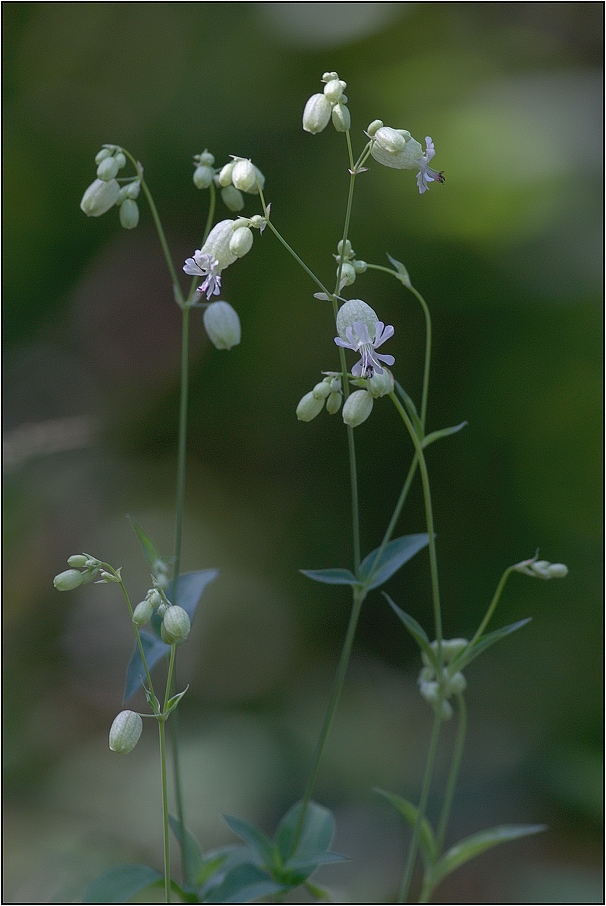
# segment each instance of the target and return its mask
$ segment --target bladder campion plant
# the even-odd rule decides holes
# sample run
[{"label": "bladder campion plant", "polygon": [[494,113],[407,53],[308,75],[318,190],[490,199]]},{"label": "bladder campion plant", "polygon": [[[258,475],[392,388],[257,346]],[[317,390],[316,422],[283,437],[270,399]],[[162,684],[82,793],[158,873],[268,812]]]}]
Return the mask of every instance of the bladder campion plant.
[{"label": "bladder campion plant", "polygon": [[[515,572],[540,579],[563,578],[568,568],[533,556],[505,569],[485,615],[472,638],[443,638],[437,548],[426,447],[461,430],[466,423],[427,432],[431,346],[431,316],[427,305],[402,263],[388,255],[389,266],[369,263],[357,257],[348,236],[356,181],[373,162],[395,169],[415,171],[419,194],[445,181],[443,173],[429,167],[436,153],[431,136],[421,145],[407,130],[390,127],[375,119],[365,131],[365,143],[357,159],[353,152],[346,84],[334,71],[322,75],[323,90],[309,97],[303,113],[303,130],[315,136],[331,123],[344,137],[349,182],[342,235],[334,254],[337,274],[330,289],[289,245],[270,216],[263,173],[248,159],[235,156],[219,169],[208,149],[194,157],[194,185],[209,192],[208,215],[200,246],[181,268],[194,279],[184,295],[141,164],[125,148],[109,143],[96,155],[97,177],[82,197],[81,209],[95,218],[117,206],[122,227],[134,229],[140,220],[137,201],[142,190],[151,210],[182,316],[181,396],[179,410],[174,555],[164,560],[142,527],[130,518],[150,569],[150,587],[144,599],[133,608],[120,569],[85,553],[68,557],[69,569],[54,577],[55,588],[64,592],[89,582],[114,583],[120,588],[132,621],[136,646],[127,671],[125,702],[142,686],[151,712],[120,711],[110,728],[109,745],[115,753],[128,754],[136,747],[146,717],[158,724],[163,815],[164,872],[145,865],[123,865],[108,871],[89,886],[85,902],[124,902],[152,885],[162,887],[167,903],[173,894],[186,903],[243,903],[269,896],[276,902],[301,885],[312,899],[326,899],[328,894],[309,879],[318,866],[346,858],[330,850],[335,827],[332,813],[312,798],[325,744],[339,703],[361,609],[368,594],[381,586],[421,550],[427,548],[434,623],[429,632],[384,593],[386,601],[420,648],[419,692],[433,710],[433,724],[418,802],[378,789],[412,829],[397,902],[408,902],[416,860],[420,854],[424,872],[417,902],[427,902],[438,884],[455,869],[490,847],[543,830],[541,825],[505,825],[481,831],[446,849],[445,838],[464,746],[467,720],[464,670],[480,654],[529,622],[525,619],[487,632],[508,577]],[[244,842],[203,854],[185,824],[174,713],[187,690],[173,689],[178,647],[186,642],[201,594],[218,573],[214,568],[180,574],[187,433],[190,312],[201,308],[208,337],[218,350],[228,350],[241,341],[241,325],[234,307],[219,299],[225,270],[252,250],[255,234],[270,231],[316,285],[315,299],[329,306],[334,316],[336,357],[295,407],[298,420],[308,423],[326,409],[329,415],[341,414],[350,472],[352,551],[351,566],[300,571],[316,583],[350,586],[353,604],[328,705],[303,794],[280,821],[272,839],[243,819],[225,815],[226,823]],[[371,417],[375,406],[391,405],[412,452],[407,474],[377,548],[362,555],[355,429]],[[385,323],[366,300],[348,297],[358,276],[376,270],[390,274],[421,306],[426,328],[422,391],[417,405],[393,373],[398,328]],[[429,822],[427,810],[443,723],[456,716],[456,738],[436,827]],[[410,488],[418,472],[424,500],[425,531],[410,535],[395,535]],[[240,215],[215,222],[216,193],[235,215],[244,209],[246,194],[257,199],[261,210],[249,217]],[[169,814],[166,725],[172,726],[175,815]],[[181,879],[170,876],[170,828],[181,850]],[[164,656],[170,660],[163,692],[155,691],[151,670]],[[119,175],[129,163],[134,171],[129,177]]]}]

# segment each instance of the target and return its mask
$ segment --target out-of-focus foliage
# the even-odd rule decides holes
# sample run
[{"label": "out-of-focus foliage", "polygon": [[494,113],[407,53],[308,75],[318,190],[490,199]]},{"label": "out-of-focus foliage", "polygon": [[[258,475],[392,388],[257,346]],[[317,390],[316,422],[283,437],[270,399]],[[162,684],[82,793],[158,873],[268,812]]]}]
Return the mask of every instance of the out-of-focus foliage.
[{"label": "out-of-focus foliage", "polygon": [[[598,901],[601,712],[602,242],[601,3],[4,3],[4,105],[5,733],[8,902],[77,901],[88,879],[119,861],[160,860],[157,752],[148,726],[134,755],[118,760],[107,748],[107,730],[121,705],[124,671],[133,646],[128,619],[113,587],[91,585],[59,596],[51,582],[70,554],[84,550],[121,567],[136,602],[150,581],[125,513],[132,511],[165,556],[172,553],[180,318],[144,200],[138,230],[121,230],[116,211],[88,221],[78,207],[102,142],[124,144],[143,164],[178,265],[200,245],[208,196],[192,187],[192,156],[208,148],[221,163],[231,154],[250,157],[263,172],[275,224],[318,275],[332,282],[348,184],[345,142],[331,127],[318,137],[302,133],[301,110],[327,69],[346,79],[355,148],[373,118],[433,140],[447,183],[419,197],[413,174],[373,166],[358,181],[350,239],[360,259],[386,265],[386,252],[403,261],[433,310],[435,337],[428,430],[468,421],[468,428],[427,451],[437,527],[446,636],[472,634],[505,567],[534,553],[569,565],[566,582],[542,583],[514,576],[498,610],[499,626],[531,615],[534,621],[469,669],[470,737],[453,827],[454,839],[492,824],[545,820],[550,832],[479,860],[443,884],[443,902],[522,902]],[[238,814],[272,832],[277,816],[300,797],[347,621],[348,591],[310,583],[297,569],[351,564],[346,453],[341,416],[303,424],[294,417],[297,402],[337,361],[329,308],[311,297],[316,288],[266,230],[249,254],[225,273],[223,297],[239,311],[243,342],[228,353],[215,350],[193,318],[190,444],[183,570],[219,567],[220,577],[206,592],[179,668],[191,691],[183,702],[188,821],[207,849],[231,839],[220,813]],[[353,859],[323,875],[339,896],[358,902],[386,902],[397,890],[405,831],[369,792],[374,785],[416,797],[430,717],[413,684],[419,665],[413,645],[379,593],[364,604],[356,655],[314,798],[337,811],[336,849]],[[358,437],[364,555],[379,543],[411,454],[386,400],[378,400]],[[367,272],[350,288],[395,327],[396,377],[412,397],[419,397],[424,323],[415,301],[393,280]],[[431,614],[427,564],[422,553],[389,582],[389,595],[429,630]],[[425,531],[418,488],[397,534]],[[259,212],[249,195],[245,214]]]}]

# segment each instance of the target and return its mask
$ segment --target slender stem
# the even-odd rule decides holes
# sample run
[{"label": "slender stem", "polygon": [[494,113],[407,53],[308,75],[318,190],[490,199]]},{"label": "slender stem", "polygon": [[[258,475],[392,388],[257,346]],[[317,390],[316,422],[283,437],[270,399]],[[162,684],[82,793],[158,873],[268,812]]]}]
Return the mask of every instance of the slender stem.
[{"label": "slender stem", "polygon": [[173,587],[172,592],[174,604],[177,600],[178,588],[178,579],[180,571],[182,539],[183,518],[185,495],[188,404],[189,374],[189,339],[190,307],[186,305],[182,309],[181,377],[178,440],[176,500]]},{"label": "slender stem", "polygon": [[170,866],[170,843],[169,832],[168,809],[167,775],[166,764],[165,725],[165,719],[158,720],[160,748],[163,816],[164,840],[164,868],[165,890],[165,899],[166,903],[171,903]]},{"label": "slender stem", "polygon": [[514,567],[509,567],[503,574],[485,616],[469,644],[472,645],[476,643],[483,633],[491,618],[495,610],[505,585],[509,576],[514,569]]},{"label": "slender stem", "polygon": [[401,904],[406,902],[411,881],[419,843],[422,824],[424,820],[436,756],[441,726],[441,700],[436,710],[433,725],[429,751],[418,809],[417,817],[414,827],[406,866],[397,902]]},{"label": "slender stem", "polygon": [[451,766],[446,787],[437,833],[436,844],[438,855],[442,851],[454,793],[460,768],[465,740],[467,724],[467,708],[462,694],[457,692],[456,696],[458,705],[458,722],[457,733]]},{"label": "slender stem", "polygon": [[331,696],[315,751],[310,776],[303,799],[303,806],[298,830],[294,837],[296,841],[308,805],[312,795],[324,746],[330,730],[343,687],[362,604],[365,596],[361,589],[353,588],[353,603],[348,626],[342,649]]},{"label": "slender stem", "polygon": [[426,325],[426,342],[422,396],[420,420],[423,428],[425,431],[428,396],[432,339],[432,332],[431,317],[429,309],[422,295],[411,285],[408,287],[415,296],[421,305],[424,313]]},{"label": "slender stem", "polygon": [[396,395],[392,392],[389,396],[396,407],[407,428],[416,451],[421,475],[425,505],[427,528],[429,539],[429,547],[430,565],[436,639],[438,643],[438,657],[442,663],[442,626],[436,549],[433,517],[428,473],[421,443],[407,414]]}]

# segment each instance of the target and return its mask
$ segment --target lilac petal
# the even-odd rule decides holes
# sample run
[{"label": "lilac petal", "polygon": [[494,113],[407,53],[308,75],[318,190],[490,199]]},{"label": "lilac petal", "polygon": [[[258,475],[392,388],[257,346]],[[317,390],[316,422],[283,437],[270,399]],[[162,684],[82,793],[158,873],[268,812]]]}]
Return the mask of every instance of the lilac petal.
[{"label": "lilac petal", "polygon": [[204,276],[205,272],[200,269],[193,258],[187,258],[183,267],[183,271],[187,274],[194,276]]},{"label": "lilac petal", "polygon": [[339,337],[335,337],[334,342],[339,346],[343,348],[351,349],[356,352],[358,346],[353,346],[349,343]]},{"label": "lilac petal", "polygon": [[386,354],[381,354],[375,353],[375,357],[387,365],[394,365],[395,359],[392,355]]},{"label": "lilac petal", "polygon": [[377,348],[394,335],[394,327],[391,325],[384,326],[383,322],[378,322],[376,328],[375,339],[373,344],[374,348]]},{"label": "lilac petal", "polygon": [[[368,344],[372,343],[368,328],[366,323],[362,321],[356,321],[353,325],[353,329],[357,335],[360,342],[364,344]],[[348,333],[351,328],[348,328],[346,332]]]},{"label": "lilac petal", "polygon": [[427,136],[425,139],[426,145],[426,159],[428,163],[435,155],[435,148],[431,137]]}]

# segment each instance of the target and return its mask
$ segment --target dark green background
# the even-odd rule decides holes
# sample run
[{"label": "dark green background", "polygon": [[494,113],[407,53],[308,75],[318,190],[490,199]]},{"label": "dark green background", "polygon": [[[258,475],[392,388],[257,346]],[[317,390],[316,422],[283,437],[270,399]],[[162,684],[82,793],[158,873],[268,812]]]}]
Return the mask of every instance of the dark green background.
[{"label": "dark green background", "polygon": [[[358,180],[350,238],[360,258],[384,265],[386,252],[403,261],[433,311],[435,333],[429,429],[469,421],[466,430],[429,450],[446,636],[472,634],[505,567],[534,553],[569,566],[566,582],[511,578],[493,625],[532,615],[532,623],[468,668],[470,732],[452,826],[452,840],[497,822],[545,821],[549,832],[483,857],[444,883],[439,902],[600,902],[602,648],[602,232],[602,3],[4,3],[4,414],[8,449],[5,465],[5,726],[6,902],[76,902],[95,873],[123,861],[161,862],[157,752],[151,723],[128,760],[108,752],[107,731],[118,709],[132,637],[119,593],[107,585],[60,596],[51,585],[69,555],[84,550],[121,567],[135,602],[149,581],[125,512],[132,512],[168,556],[172,549],[180,320],[146,203],[136,232],[121,231],[116,211],[88,221],[78,207],[102,142],[119,142],[142,161],[178,266],[199,246],[209,197],[193,188],[191,156],[209,147],[220,165],[232,154],[250,157],[263,170],[274,222],[312,269],[331,285],[348,184],[344,140],[330,127],[318,137],[301,131],[301,109],[328,69],[347,81],[355,150],[372,118],[432,139],[447,183],[419,196],[413,174],[374,166]],[[268,832],[303,789],[348,616],[348,593],[308,582],[297,569],[351,565],[348,474],[343,422],[324,413],[307,426],[293,416],[298,399],[337,361],[329,311],[304,273],[266,230],[248,256],[225,272],[223,297],[240,311],[243,342],[229,353],[214,350],[195,316],[184,569],[219,567],[222,575],[206,592],[179,671],[191,688],[182,706],[188,820],[206,849],[231,839],[221,812],[256,821]],[[370,791],[376,785],[413,798],[418,794],[431,716],[414,687],[420,661],[412,643],[377,592],[365,604],[344,697],[315,794],[337,812],[337,848],[353,859],[322,874],[342,902],[383,902],[395,896],[406,838],[397,818]],[[357,432],[364,554],[379,542],[409,461],[410,447],[387,400]],[[400,382],[418,399],[424,338],[419,306],[393,279],[367,274],[350,289],[397,329],[389,347]],[[427,557],[424,552],[387,584],[393,599],[432,630]],[[53,448],[48,420],[85,417],[86,441],[65,430]],[[418,486],[399,524],[401,534],[425,529]]]}]

